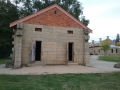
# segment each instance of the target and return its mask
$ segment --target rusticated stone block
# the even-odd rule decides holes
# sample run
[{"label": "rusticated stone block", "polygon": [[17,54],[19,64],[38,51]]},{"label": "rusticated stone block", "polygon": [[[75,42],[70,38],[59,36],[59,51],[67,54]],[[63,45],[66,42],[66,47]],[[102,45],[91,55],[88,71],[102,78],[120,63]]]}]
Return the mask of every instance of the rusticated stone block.
[{"label": "rusticated stone block", "polygon": [[21,61],[15,61],[14,66],[14,68],[20,68],[21,66]]},{"label": "rusticated stone block", "polygon": [[118,64],[114,64],[115,69],[116,68],[120,68],[120,62],[116,63]]},{"label": "rusticated stone block", "polygon": [[12,68],[14,65],[14,61],[12,60],[9,60],[5,61],[5,67],[8,68]]}]

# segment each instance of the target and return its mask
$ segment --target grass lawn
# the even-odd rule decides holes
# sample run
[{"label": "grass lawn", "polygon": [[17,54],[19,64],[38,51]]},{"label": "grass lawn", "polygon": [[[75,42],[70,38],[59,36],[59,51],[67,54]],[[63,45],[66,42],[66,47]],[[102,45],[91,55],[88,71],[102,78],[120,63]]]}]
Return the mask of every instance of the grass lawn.
[{"label": "grass lawn", "polygon": [[4,64],[6,60],[11,60],[11,58],[0,58],[0,64]]},{"label": "grass lawn", "polygon": [[99,56],[98,60],[107,61],[116,62],[120,62],[120,56]]},{"label": "grass lawn", "polygon": [[98,74],[71,74],[53,75],[0,75],[0,90],[120,90],[120,72],[116,72],[118,73],[114,73]]}]

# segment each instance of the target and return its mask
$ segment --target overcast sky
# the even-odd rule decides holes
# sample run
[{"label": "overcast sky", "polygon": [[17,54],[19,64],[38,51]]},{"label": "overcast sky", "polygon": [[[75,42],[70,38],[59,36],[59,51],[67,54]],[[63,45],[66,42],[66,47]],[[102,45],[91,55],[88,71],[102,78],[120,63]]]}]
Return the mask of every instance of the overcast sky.
[{"label": "overcast sky", "polygon": [[108,37],[113,40],[114,39],[116,39],[116,35],[119,33],[120,35],[120,0],[78,0],[82,3],[82,7],[84,7],[83,12],[86,18],[90,20],[90,24],[87,26],[94,31],[92,32],[94,33],[90,34],[90,43],[92,39],[93,40],[99,41],[99,38],[106,39],[106,36],[110,36]]}]

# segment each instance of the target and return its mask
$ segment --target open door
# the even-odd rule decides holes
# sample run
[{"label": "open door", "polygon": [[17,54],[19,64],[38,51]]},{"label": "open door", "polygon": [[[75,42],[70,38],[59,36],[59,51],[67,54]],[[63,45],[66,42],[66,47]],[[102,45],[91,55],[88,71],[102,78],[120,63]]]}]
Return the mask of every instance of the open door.
[{"label": "open door", "polygon": [[68,55],[69,50],[68,47],[68,42],[66,46],[67,46],[67,53],[66,51],[67,57],[67,62],[66,63],[69,61],[68,58],[69,60]]},{"label": "open door", "polygon": [[31,61],[35,61],[35,55],[36,45],[36,41],[33,40],[31,44]]},{"label": "open door", "polygon": [[36,47],[35,54],[36,52],[35,57],[35,61],[41,61],[41,41],[36,41]]},{"label": "open door", "polygon": [[68,43],[68,61],[73,61],[74,56],[73,55],[73,43],[69,42],[71,43]]}]

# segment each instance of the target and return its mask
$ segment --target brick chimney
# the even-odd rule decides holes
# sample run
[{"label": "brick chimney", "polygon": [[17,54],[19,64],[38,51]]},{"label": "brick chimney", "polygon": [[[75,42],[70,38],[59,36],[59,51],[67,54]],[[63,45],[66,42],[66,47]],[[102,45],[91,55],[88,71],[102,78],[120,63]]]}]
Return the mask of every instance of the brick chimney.
[{"label": "brick chimney", "polygon": [[109,39],[109,36],[107,36],[107,39]]},{"label": "brick chimney", "polygon": [[99,42],[103,41],[102,40],[102,38],[99,38]]},{"label": "brick chimney", "polygon": [[92,40],[92,46],[94,46],[94,40]]}]

